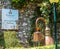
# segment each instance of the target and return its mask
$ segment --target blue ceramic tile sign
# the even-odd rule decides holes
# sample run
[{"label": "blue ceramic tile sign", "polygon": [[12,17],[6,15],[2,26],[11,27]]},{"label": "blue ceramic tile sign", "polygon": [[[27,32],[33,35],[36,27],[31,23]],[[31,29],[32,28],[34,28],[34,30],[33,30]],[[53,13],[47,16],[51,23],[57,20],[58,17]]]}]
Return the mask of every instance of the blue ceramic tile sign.
[{"label": "blue ceramic tile sign", "polygon": [[2,9],[2,29],[17,29],[18,27],[17,23],[19,14],[18,15],[18,10],[6,9]]}]

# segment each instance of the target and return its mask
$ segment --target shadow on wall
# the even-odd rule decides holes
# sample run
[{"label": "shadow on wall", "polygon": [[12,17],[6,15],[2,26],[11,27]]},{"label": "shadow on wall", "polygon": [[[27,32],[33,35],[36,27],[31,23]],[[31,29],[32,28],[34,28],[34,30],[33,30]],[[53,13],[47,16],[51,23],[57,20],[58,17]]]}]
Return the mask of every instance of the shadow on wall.
[{"label": "shadow on wall", "polygon": [[4,34],[1,30],[0,33],[0,48],[4,48],[5,46],[4,35]]}]

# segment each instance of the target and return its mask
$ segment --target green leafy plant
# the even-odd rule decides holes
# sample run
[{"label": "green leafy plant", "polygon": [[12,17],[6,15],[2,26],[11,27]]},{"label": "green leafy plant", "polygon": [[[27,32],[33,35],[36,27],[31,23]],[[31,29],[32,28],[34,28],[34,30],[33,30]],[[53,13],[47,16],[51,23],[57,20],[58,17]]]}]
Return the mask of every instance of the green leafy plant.
[{"label": "green leafy plant", "polygon": [[12,6],[17,8],[28,7],[26,6],[30,4],[28,3],[35,3],[33,4],[40,3],[43,1],[41,0],[11,0],[11,2]]},{"label": "green leafy plant", "polygon": [[[42,16],[46,18],[47,20],[46,24],[50,23],[49,22],[49,18],[51,23],[52,21],[53,23],[54,18],[53,17],[53,4],[50,4],[50,2],[46,0],[46,1],[41,3],[40,6],[40,8],[41,6],[40,11],[42,11]],[[57,23],[60,23],[60,16],[59,18],[60,12],[60,0],[59,1],[56,5],[57,18]]]},{"label": "green leafy plant", "polygon": [[5,31],[4,34],[5,46],[6,47],[20,47],[20,43],[16,36],[17,35],[16,31]]},{"label": "green leafy plant", "polygon": [[49,24],[49,19],[51,11],[51,4],[50,6],[49,2],[43,2],[41,5],[40,11],[43,13],[41,14],[46,20],[46,25]]},{"label": "green leafy plant", "polygon": [[13,0],[11,1],[14,8],[15,7],[20,8],[27,4],[26,0]]},{"label": "green leafy plant", "polygon": [[[26,48],[20,47],[16,47],[4,48],[7,49],[55,49],[55,46],[53,45],[49,45],[51,46],[46,46],[34,47]],[[58,46],[58,49],[60,49],[60,46]]]}]

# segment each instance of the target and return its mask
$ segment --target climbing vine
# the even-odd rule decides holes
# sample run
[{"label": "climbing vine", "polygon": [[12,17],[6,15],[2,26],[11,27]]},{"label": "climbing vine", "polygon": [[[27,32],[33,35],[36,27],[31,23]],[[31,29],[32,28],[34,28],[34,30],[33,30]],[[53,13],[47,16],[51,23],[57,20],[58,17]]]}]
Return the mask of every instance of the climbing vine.
[{"label": "climbing vine", "polygon": [[26,6],[30,3],[36,4],[37,3],[41,3],[43,1],[41,0],[12,0],[11,2],[12,6],[17,8],[28,7]]}]

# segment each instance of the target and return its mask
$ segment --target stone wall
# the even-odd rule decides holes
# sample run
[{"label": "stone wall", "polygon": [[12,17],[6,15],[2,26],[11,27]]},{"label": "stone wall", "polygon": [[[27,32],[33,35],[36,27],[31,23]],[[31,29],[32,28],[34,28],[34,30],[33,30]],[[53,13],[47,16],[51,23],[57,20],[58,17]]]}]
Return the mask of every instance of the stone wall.
[{"label": "stone wall", "polygon": [[30,20],[33,16],[34,18],[34,11],[35,7],[30,8],[32,7],[27,8],[25,9],[26,8],[19,10],[20,15],[19,18],[19,28],[20,28],[17,35],[18,35],[19,40],[20,38],[20,43],[25,44],[25,45],[23,46],[28,46],[26,44],[29,44],[28,40],[27,40],[29,36],[30,28],[31,27],[30,22],[32,20]]},{"label": "stone wall", "polygon": [[0,0],[0,9],[5,8],[11,8],[11,5],[10,0]]}]

